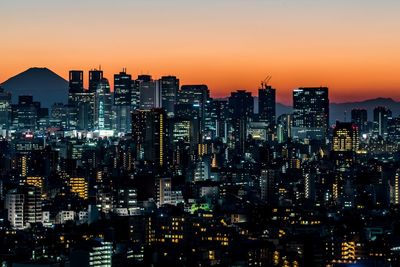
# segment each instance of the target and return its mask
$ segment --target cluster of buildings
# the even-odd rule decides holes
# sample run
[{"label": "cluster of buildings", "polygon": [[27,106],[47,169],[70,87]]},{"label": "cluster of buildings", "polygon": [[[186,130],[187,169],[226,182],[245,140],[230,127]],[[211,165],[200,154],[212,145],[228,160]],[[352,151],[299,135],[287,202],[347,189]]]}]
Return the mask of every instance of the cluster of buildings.
[{"label": "cluster of buildings", "polygon": [[400,265],[400,156],[399,152],[400,118],[393,117],[391,111],[384,107],[374,108],[372,121],[368,119],[367,110],[356,107],[351,111],[351,121],[330,124],[328,87],[298,88],[293,91],[293,112],[276,116],[276,90],[267,84],[262,84],[256,100],[250,91],[238,90],[225,99],[212,99],[207,85],[181,85],[175,76],[164,76],[157,80],[148,75],[140,75],[135,79],[124,70],[114,76],[114,91],[100,69],[89,71],[88,89],[84,88],[84,71],[70,71],[68,104],[56,103],[48,110],[30,96],[19,96],[18,104],[11,104],[11,93],[0,89],[0,261],[3,266],[265,266],[386,266]]}]

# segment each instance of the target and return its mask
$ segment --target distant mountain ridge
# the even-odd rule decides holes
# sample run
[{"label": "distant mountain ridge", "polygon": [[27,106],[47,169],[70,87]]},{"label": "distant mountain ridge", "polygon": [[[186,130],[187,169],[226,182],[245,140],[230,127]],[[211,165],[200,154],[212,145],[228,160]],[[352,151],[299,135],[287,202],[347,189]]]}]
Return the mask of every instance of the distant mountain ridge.
[{"label": "distant mountain ridge", "polygon": [[18,96],[23,95],[32,95],[34,101],[40,101],[43,107],[51,107],[52,104],[57,102],[66,103],[68,99],[68,82],[57,74],[47,68],[41,68],[35,67],[29,69],[14,76],[3,82],[0,86],[12,93],[12,103],[18,103]]}]

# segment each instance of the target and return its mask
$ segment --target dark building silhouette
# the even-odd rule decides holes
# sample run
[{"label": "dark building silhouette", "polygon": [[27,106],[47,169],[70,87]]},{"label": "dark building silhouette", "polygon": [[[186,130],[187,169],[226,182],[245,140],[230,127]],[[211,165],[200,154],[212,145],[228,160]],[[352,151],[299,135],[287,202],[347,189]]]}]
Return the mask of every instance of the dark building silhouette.
[{"label": "dark building silhouette", "polygon": [[11,94],[0,87],[0,129],[9,129],[11,122],[11,111],[12,113],[11,104]]},{"label": "dark building silhouette", "polygon": [[118,74],[114,74],[114,105],[119,106],[129,106],[131,105],[131,101],[134,82],[133,84],[132,80],[132,76],[129,74],[127,74],[125,68],[123,71]]},{"label": "dark building silhouette", "polygon": [[229,103],[227,100],[219,99],[214,99],[211,104],[211,113],[210,115],[212,122],[215,126],[215,132],[213,137],[218,138],[223,138],[226,143],[226,139],[228,135],[228,129],[229,107]]},{"label": "dark building silhouette", "polygon": [[70,117],[71,118],[70,123],[62,125],[66,128],[69,129],[78,129],[78,123],[79,107],[82,103],[82,98],[81,96],[85,93],[83,85],[84,81],[83,75],[83,71],[79,70],[71,70],[69,73],[69,86],[68,103],[70,107],[70,113],[68,117]]},{"label": "dark building silhouette", "polygon": [[270,86],[265,86],[264,88],[260,88],[258,91],[258,104],[259,120],[265,122],[269,123],[269,127],[273,127],[275,125],[276,121],[276,90]]},{"label": "dark building silhouette", "polygon": [[166,111],[168,117],[173,117],[174,115],[174,106],[177,100],[177,96],[179,88],[179,79],[178,79],[174,76],[164,76],[160,78],[161,88],[161,105]]},{"label": "dark building silhouette", "polygon": [[160,90],[159,82],[157,80],[153,80],[151,75],[139,75],[136,81],[138,87],[139,93],[139,108],[142,109],[148,109],[157,108],[161,107],[161,103]]},{"label": "dark building silhouette", "polygon": [[126,73],[125,69],[118,74],[114,74],[114,97],[115,119],[115,127],[118,132],[131,132],[131,117],[130,112],[138,107],[136,106],[138,91],[134,81],[132,81],[132,76]]},{"label": "dark building silhouette", "polygon": [[351,114],[351,121],[356,125],[357,125],[361,133],[364,133],[368,131],[368,117],[367,110],[365,109],[352,109]]},{"label": "dark building silhouette", "polygon": [[233,139],[235,151],[241,155],[244,153],[245,148],[245,144],[247,136],[247,125],[253,114],[254,104],[253,98],[251,92],[247,92],[244,90],[239,90],[235,92],[232,92],[229,98],[229,104],[230,122],[233,129]]},{"label": "dark building silhouette", "polygon": [[39,116],[40,102],[34,102],[32,96],[19,96],[18,104],[12,106],[12,123],[15,128],[22,130],[30,130],[32,131],[37,129],[37,123]]},{"label": "dark building silhouette", "polygon": [[95,92],[97,89],[98,85],[101,81],[103,78],[103,72],[102,70],[98,70],[94,69],[89,71],[89,92]]},{"label": "dark building silhouette", "polygon": [[293,137],[297,139],[305,139],[324,140],[329,126],[329,108],[328,87],[320,87],[318,88],[301,88],[293,90]]},{"label": "dark building silhouette", "polygon": [[83,92],[84,88],[83,87],[83,71],[79,70],[71,70],[69,73],[69,93],[79,93]]},{"label": "dark building silhouette", "polygon": [[136,146],[136,154],[138,159],[152,162],[155,166],[162,167],[166,164],[166,147],[167,143],[166,136],[166,115],[164,110],[157,108],[158,109],[144,110],[137,110],[132,113],[132,139]]},{"label": "dark building silhouette", "polygon": [[379,136],[385,139],[387,139],[388,133],[388,123],[391,118],[392,118],[392,114],[391,110],[385,107],[379,106],[374,109],[373,114],[373,132],[375,136]]},{"label": "dark building silhouette", "polygon": [[207,102],[210,98],[209,95],[210,93],[207,85],[183,85],[180,90],[178,94],[178,104],[188,104],[192,105],[199,110],[200,124],[200,133],[204,132],[205,128],[207,109]]}]

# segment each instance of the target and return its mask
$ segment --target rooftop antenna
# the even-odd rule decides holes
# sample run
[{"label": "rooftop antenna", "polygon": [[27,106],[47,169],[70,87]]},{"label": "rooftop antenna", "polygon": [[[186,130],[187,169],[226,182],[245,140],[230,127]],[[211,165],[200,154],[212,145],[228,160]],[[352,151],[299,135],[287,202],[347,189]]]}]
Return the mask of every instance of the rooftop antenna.
[{"label": "rooftop antenna", "polygon": [[268,75],[262,82],[261,80],[261,87],[262,89],[266,89],[270,80],[271,80],[272,76]]}]

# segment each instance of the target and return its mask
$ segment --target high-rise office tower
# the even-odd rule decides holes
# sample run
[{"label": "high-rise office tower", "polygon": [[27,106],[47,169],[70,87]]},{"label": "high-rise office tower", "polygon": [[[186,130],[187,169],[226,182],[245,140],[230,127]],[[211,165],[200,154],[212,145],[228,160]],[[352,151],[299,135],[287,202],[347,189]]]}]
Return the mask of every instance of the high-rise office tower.
[{"label": "high-rise office tower", "polygon": [[395,117],[390,120],[388,124],[388,138],[389,140],[397,143],[400,142],[400,117]]},{"label": "high-rise office tower", "polygon": [[188,104],[179,104],[175,105],[175,115],[173,119],[170,119],[170,123],[172,136],[171,135],[173,146],[174,144],[174,151],[178,145],[184,144],[189,146],[189,153],[194,156],[197,156],[198,147],[201,142],[200,139],[200,124],[199,107]]},{"label": "high-rise office tower", "polygon": [[103,78],[98,84],[97,89],[95,94],[94,111],[94,126],[96,130],[112,130],[112,98],[109,84],[107,79]]},{"label": "high-rise office tower", "polygon": [[388,123],[389,121],[392,117],[392,111],[389,109],[385,107],[379,106],[374,109],[373,114],[373,131],[375,136],[379,136],[385,139],[387,139],[388,135]]},{"label": "high-rise office tower", "polygon": [[83,71],[79,70],[71,70],[69,73],[69,86],[68,103],[71,108],[69,109],[70,113],[68,116],[70,119],[70,123],[63,125],[65,128],[72,129],[77,129],[78,127],[78,120],[79,106],[81,103],[81,95],[84,94],[83,81],[84,83],[83,76]]},{"label": "high-rise office tower", "polygon": [[205,125],[207,110],[207,102],[210,97],[209,95],[210,93],[207,85],[183,85],[180,90],[178,94],[178,104],[188,104],[192,105],[199,110],[200,128],[200,133],[203,133],[205,129]]},{"label": "high-rise office tower", "polygon": [[265,85],[264,87],[259,89],[258,92],[258,104],[259,120],[265,122],[269,123],[269,128],[271,128],[275,125],[276,121],[276,90],[270,86]]},{"label": "high-rise office tower", "polygon": [[94,105],[95,93],[98,85],[103,75],[102,71],[92,70],[89,73],[89,86],[90,90],[84,90],[83,86],[84,82],[83,75],[83,71],[79,70],[73,70],[69,72],[69,96],[68,103],[69,107],[65,109],[69,112],[68,117],[69,122],[65,126],[69,129],[89,130],[93,130],[94,126]]},{"label": "high-rise office tower", "polygon": [[283,114],[279,116],[277,120],[277,139],[278,143],[282,143],[287,141],[292,135],[292,114]]},{"label": "high-rise office tower", "polygon": [[18,96],[19,101],[18,104],[12,105],[12,124],[15,129],[24,130],[32,130],[30,131],[36,130],[39,116],[40,102],[34,102],[32,96]]},{"label": "high-rise office tower", "polygon": [[365,109],[352,109],[351,114],[351,122],[358,126],[360,133],[366,133],[368,130],[368,121],[367,110]]},{"label": "high-rise office tower", "polygon": [[93,130],[94,128],[94,108],[95,96],[95,92],[84,91],[83,93],[77,93],[76,98],[78,103],[77,118],[76,125],[77,123],[77,129],[84,130]]},{"label": "high-rise office tower", "polygon": [[69,72],[69,93],[78,93],[83,92],[84,88],[83,87],[83,71],[79,70],[72,70],[70,71]]},{"label": "high-rise office tower", "polygon": [[167,143],[166,136],[166,115],[164,110],[160,108],[148,110],[137,110],[132,113],[132,137],[133,141],[136,145],[137,150],[137,158],[145,161],[149,161],[159,167],[164,167],[166,163],[166,153],[167,155],[166,147]]},{"label": "high-rise office tower", "polygon": [[89,92],[91,92],[95,93],[97,89],[99,83],[102,81],[103,77],[103,72],[102,70],[98,70],[94,69],[89,71]]},{"label": "high-rise office tower", "polygon": [[177,95],[179,88],[179,79],[178,79],[174,76],[164,76],[160,78],[161,94],[161,107],[165,109],[168,117],[173,117],[174,115],[174,107],[177,100]]},{"label": "high-rise office tower", "polygon": [[352,165],[355,159],[356,152],[358,149],[360,140],[358,126],[352,123],[344,122],[337,122],[333,130],[332,145],[332,152],[333,158],[335,165],[344,170]]},{"label": "high-rise office tower", "polygon": [[140,98],[139,102],[140,104],[139,105],[140,109],[146,109],[148,110],[153,108],[157,108],[161,107],[160,86],[159,81],[154,81],[150,75],[139,75],[136,81],[138,85]]},{"label": "high-rise office tower", "polygon": [[129,74],[127,74],[125,69],[123,69],[123,71],[118,74],[114,74],[114,105],[123,106],[130,106],[131,104],[131,95],[133,88],[132,76]]},{"label": "high-rise office tower", "polygon": [[358,150],[359,146],[359,133],[358,126],[352,123],[345,122],[341,122],[337,121],[335,126],[333,130],[332,151],[337,152],[353,151],[354,152]]},{"label": "high-rise office tower", "polygon": [[233,129],[233,140],[236,153],[239,153],[241,156],[245,151],[245,146],[247,130],[247,124],[251,119],[253,115],[254,103],[253,98],[251,92],[247,92],[244,90],[239,90],[236,92],[232,92],[229,98],[229,110],[230,122]]},{"label": "high-rise office tower", "polygon": [[301,88],[293,90],[293,125],[292,129],[293,137],[297,139],[325,140],[327,131],[329,127],[329,108],[328,87],[320,87],[318,88]]},{"label": "high-rise office tower", "polygon": [[11,93],[7,92],[2,88],[0,86],[0,129],[9,129],[9,128],[11,124],[11,115],[12,111],[11,106]]},{"label": "high-rise office tower", "polygon": [[229,103],[227,100],[221,99],[214,99],[211,104],[211,113],[210,115],[212,122],[214,125],[215,132],[213,137],[222,138],[226,143],[226,139],[228,135],[228,125],[227,123],[229,115]]},{"label": "high-rise office tower", "polygon": [[51,107],[49,125],[51,125],[51,127],[60,127],[61,129],[65,129],[67,125],[67,120],[69,113],[66,109],[66,105],[65,105],[62,103],[54,103]]},{"label": "high-rise office tower", "polygon": [[131,131],[131,117],[130,113],[133,109],[131,104],[132,102],[133,93],[135,88],[134,83],[130,74],[127,74],[125,69],[118,74],[114,74],[114,98],[115,120],[115,127],[118,132],[124,132],[126,133]]}]

